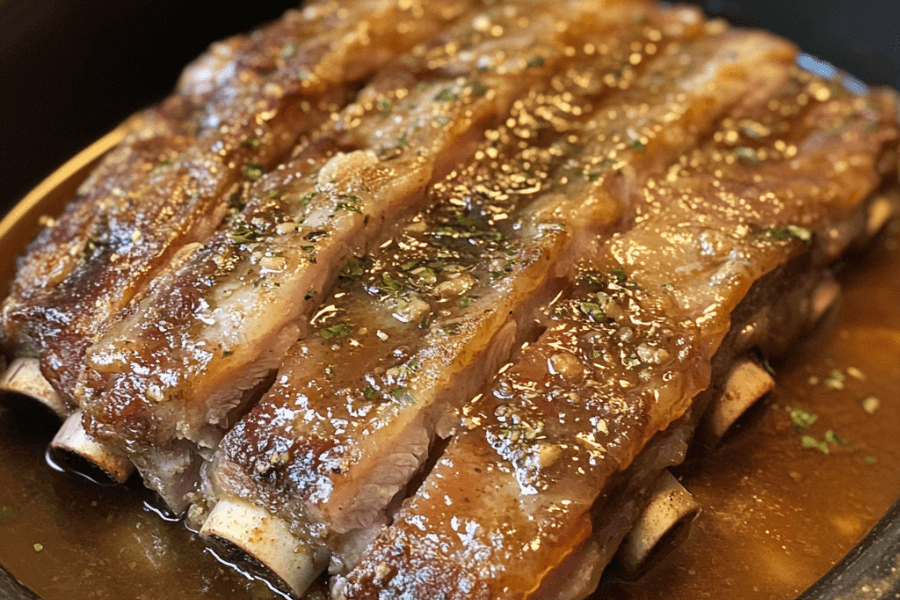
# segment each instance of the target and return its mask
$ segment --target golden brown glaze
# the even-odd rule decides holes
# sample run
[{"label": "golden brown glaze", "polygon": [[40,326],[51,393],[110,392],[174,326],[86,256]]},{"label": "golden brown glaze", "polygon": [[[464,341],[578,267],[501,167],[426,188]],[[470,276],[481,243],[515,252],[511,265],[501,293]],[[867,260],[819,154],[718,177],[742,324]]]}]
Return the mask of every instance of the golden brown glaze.
[{"label": "golden brown glaze", "polygon": [[359,80],[364,79],[398,53],[435,34],[464,3],[443,3],[427,11],[417,4],[401,5],[371,1],[339,7],[329,3],[307,7],[300,19],[288,18],[295,42],[276,62],[274,70],[262,74],[247,68],[238,73],[241,85],[221,89],[199,110],[197,136],[187,148],[157,164],[145,177],[137,178],[103,213],[91,237],[80,241],[78,248],[84,250],[70,272],[54,281],[51,295],[34,304],[7,306],[7,330],[14,331],[19,320],[33,324],[35,331],[26,334],[40,350],[44,374],[72,402],[75,384],[82,371],[84,351],[135,297],[140,298],[148,282],[158,275],[186,244],[206,241],[227,213],[229,194],[273,167],[304,133],[316,127],[343,103]]},{"label": "golden brown glaze", "polygon": [[[723,121],[711,140],[673,166],[668,175],[647,181],[643,192],[648,206],[632,230],[611,237],[596,259],[588,262],[580,284],[553,308],[548,330],[465,411],[464,424],[422,486],[349,577],[341,593],[348,598],[375,598],[443,594],[447,598],[520,598],[554,593],[541,587],[555,568],[590,543],[591,508],[619,472],[628,466],[650,438],[685,413],[694,397],[709,385],[713,358],[730,327],[730,316],[755,282],[804,250],[811,250],[807,273],[829,258],[829,228],[838,226],[887,177],[894,178],[897,166],[891,162],[879,167],[880,159],[896,160],[895,100],[889,93],[860,98],[805,73],[795,72],[782,89],[758,109],[737,110]],[[800,327],[785,327],[778,335],[788,337]],[[794,318],[803,325],[805,314]]]},{"label": "golden brown glaze", "polygon": [[[537,311],[572,273],[573,257],[587,253],[597,235],[602,239],[619,223],[630,223],[640,198],[630,192],[685,151],[721,112],[751,89],[753,78],[734,78],[734,84],[712,85],[726,72],[743,69],[749,74],[765,64],[769,74],[788,71],[786,46],[769,38],[720,31],[706,35],[702,27],[675,27],[696,22],[694,11],[653,12],[630,30],[618,30],[602,43],[608,48],[601,56],[579,53],[579,61],[564,74],[516,103],[506,125],[488,132],[473,161],[433,187],[435,209],[416,218],[400,236],[363,261],[353,261],[344,267],[342,284],[324,301],[307,338],[293,347],[272,389],[225,439],[212,476],[215,492],[208,502],[230,496],[251,500],[273,512],[321,545],[344,567],[353,559],[340,550],[341,537],[382,522],[386,508],[423,462],[436,433],[453,421],[453,411],[476,392],[519,344],[534,337]],[[661,57],[635,61],[631,47],[645,42],[650,35]],[[603,81],[627,65],[633,70],[626,91]],[[627,124],[635,133],[635,141],[618,135]],[[656,135],[665,123],[667,136]]]}]

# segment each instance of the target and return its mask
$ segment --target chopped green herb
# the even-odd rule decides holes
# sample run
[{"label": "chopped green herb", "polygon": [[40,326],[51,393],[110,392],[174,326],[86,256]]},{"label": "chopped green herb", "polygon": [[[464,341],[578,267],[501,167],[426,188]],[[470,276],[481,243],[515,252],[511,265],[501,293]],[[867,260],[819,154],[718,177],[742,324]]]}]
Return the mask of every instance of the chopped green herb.
[{"label": "chopped green herb", "polygon": [[471,84],[471,91],[472,95],[477,96],[482,96],[486,95],[489,90],[486,86],[477,81],[476,81]]},{"label": "chopped green herb", "polygon": [[790,225],[783,228],[771,228],[766,231],[760,236],[765,239],[771,239],[781,241],[785,241],[793,239],[797,239],[810,244],[812,237],[812,232],[808,229],[798,226]]},{"label": "chopped green herb", "polygon": [[314,297],[317,293],[318,292],[314,288],[310,288],[306,293],[304,297],[305,300],[309,300]]},{"label": "chopped green herb", "polygon": [[387,116],[391,112],[392,106],[392,102],[388,99],[379,99],[377,104],[379,111],[382,116]]},{"label": "chopped green herb", "polygon": [[85,248],[87,254],[93,254],[97,249],[105,244],[96,238],[90,237],[92,238],[88,238]]},{"label": "chopped green herb", "polygon": [[404,132],[398,140],[396,148],[403,148],[407,146],[408,144],[408,136],[407,132]]},{"label": "chopped green herb", "polygon": [[289,58],[297,53],[298,49],[297,45],[294,43],[287,43],[282,47],[281,52],[281,58],[285,59]]},{"label": "chopped green herb", "polygon": [[275,200],[280,199],[281,195],[279,191],[277,190],[271,190],[267,195],[267,199],[271,200]]},{"label": "chopped green herb", "polygon": [[535,56],[526,63],[529,68],[538,68],[544,65],[545,61],[544,57],[539,56]]},{"label": "chopped green herb", "polygon": [[767,373],[773,377],[777,376],[776,375],[776,371],[769,362],[768,358],[764,358],[762,362],[762,366]]},{"label": "chopped green herb", "polygon": [[384,290],[394,295],[398,295],[403,292],[405,288],[405,284],[402,280],[393,278],[388,272],[382,272],[382,281],[384,284]]},{"label": "chopped green herb", "polygon": [[447,326],[442,327],[442,330],[446,335],[451,336],[457,335],[459,332],[459,328],[458,324],[452,324]]},{"label": "chopped green herb", "polygon": [[795,427],[798,431],[802,432],[809,428],[814,423],[818,420],[818,415],[802,409],[790,409],[790,418]]},{"label": "chopped green herb", "polygon": [[319,192],[315,191],[311,191],[303,195],[300,199],[300,206],[304,207],[308,206],[315,197],[319,195]]},{"label": "chopped green herb", "polygon": [[828,446],[826,442],[822,441],[821,442],[812,436],[808,435],[803,435],[801,439],[801,444],[803,448],[811,448],[816,449],[820,451],[825,454],[829,454],[830,452]]},{"label": "chopped green herb", "polygon": [[868,414],[873,414],[877,411],[880,406],[880,402],[878,398],[871,394],[863,398],[858,399],[858,401],[861,405],[864,411]]},{"label": "chopped green herb", "polygon": [[320,334],[323,339],[330,339],[350,334],[353,330],[350,326],[345,323],[341,322],[321,330]]},{"label": "chopped green herb", "polygon": [[864,461],[868,464],[873,464],[877,463],[877,458],[871,455],[868,455],[864,456]]},{"label": "chopped green herb", "polygon": [[405,271],[409,271],[413,269],[418,265],[420,261],[416,259],[413,259],[401,265],[401,270]]},{"label": "chopped green herb", "polygon": [[370,401],[375,397],[376,391],[374,387],[368,384],[363,391],[363,396],[366,401]]},{"label": "chopped green herb", "polygon": [[458,94],[454,92],[449,88],[443,88],[434,96],[433,100],[440,102],[446,102],[458,100],[459,96]]},{"label": "chopped green herb", "polygon": [[390,396],[404,406],[415,404],[415,399],[406,387],[394,387],[389,392]]},{"label": "chopped green herb", "polygon": [[598,304],[590,302],[581,302],[579,306],[580,311],[585,315],[589,317],[596,322],[601,322],[606,321],[606,315]]},{"label": "chopped green herb", "polygon": [[246,225],[241,225],[230,233],[232,240],[241,244],[256,242],[258,239],[257,233],[253,229]]},{"label": "chopped green herb", "polygon": [[824,385],[830,389],[840,390],[844,388],[845,375],[836,369],[835,369],[830,372],[828,377],[824,381]]},{"label": "chopped green herb", "polygon": [[639,366],[641,363],[640,359],[635,355],[631,355],[623,358],[622,362],[625,367],[630,369]]},{"label": "chopped green herb", "polygon": [[254,148],[258,147],[260,143],[260,138],[248,138],[244,140],[241,144],[242,146],[247,147]]},{"label": "chopped green herb", "polygon": [[637,151],[642,152],[646,150],[646,145],[642,142],[639,140],[635,140],[630,144],[632,149]]},{"label": "chopped green herb", "polygon": [[251,180],[255,180],[260,178],[266,173],[262,165],[258,163],[253,162],[248,164],[244,167],[243,172],[244,176]]},{"label": "chopped green herb", "polygon": [[416,275],[419,279],[427,283],[434,283],[436,280],[436,274],[431,268],[427,267],[420,267],[413,270],[412,274]]},{"label": "chopped green herb", "polygon": [[462,308],[466,308],[476,299],[471,296],[465,296],[459,299],[459,304]]},{"label": "chopped green herb", "polygon": [[628,280],[627,275],[622,267],[616,267],[610,270],[610,274],[614,276],[618,284],[621,285],[625,284]]},{"label": "chopped green herb", "polygon": [[16,517],[20,513],[20,509],[17,507],[2,506],[4,507],[0,507],[0,521],[12,519]]},{"label": "chopped green herb", "polygon": [[830,429],[825,432],[824,438],[826,442],[837,445],[846,446],[852,445],[846,440],[837,435],[833,430]]}]

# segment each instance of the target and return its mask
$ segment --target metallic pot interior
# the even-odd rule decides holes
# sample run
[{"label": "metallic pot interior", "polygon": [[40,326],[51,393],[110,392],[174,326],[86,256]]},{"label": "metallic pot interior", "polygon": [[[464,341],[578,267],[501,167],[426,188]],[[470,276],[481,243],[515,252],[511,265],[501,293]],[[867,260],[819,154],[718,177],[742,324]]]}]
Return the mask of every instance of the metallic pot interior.
[{"label": "metallic pot interior", "polygon": [[[26,0],[0,0],[0,182],[0,214],[5,214],[24,195],[63,162],[109,130],[134,111],[164,96],[173,86],[181,67],[201,52],[211,42],[273,18],[298,2],[289,0],[260,0],[250,3],[220,3],[213,0],[175,1],[60,0],[53,2],[30,2]],[[896,7],[896,0],[866,0],[852,4],[841,0],[756,1],[752,0],[707,0],[699,2],[711,16],[724,16],[737,25],[769,29],[796,41],[804,51],[822,58],[867,83],[900,88],[900,39],[896,19],[886,18]],[[801,596],[801,600],[852,598],[877,600],[900,597],[900,501],[841,563]],[[0,567],[0,600],[40,600]]]}]

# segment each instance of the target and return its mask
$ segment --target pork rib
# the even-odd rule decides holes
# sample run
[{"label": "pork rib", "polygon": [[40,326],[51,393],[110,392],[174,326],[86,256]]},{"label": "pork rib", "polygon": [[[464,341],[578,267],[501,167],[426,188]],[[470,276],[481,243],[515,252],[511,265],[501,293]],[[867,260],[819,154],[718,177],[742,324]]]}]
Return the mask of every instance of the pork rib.
[{"label": "pork rib", "polygon": [[[617,518],[638,516],[623,502],[603,502],[654,435],[677,430],[679,418],[694,424],[716,366],[736,359],[732,351],[763,343],[766,351],[784,346],[807,322],[808,299],[838,247],[864,231],[868,197],[887,181],[896,186],[896,100],[886,92],[856,98],[835,83],[799,71],[759,109],[734,111],[710,140],[674,163],[666,176],[647,180],[643,192],[648,201],[632,229],[612,237],[586,266],[581,282],[554,307],[547,331],[464,412],[466,426],[457,434],[418,492],[405,504],[395,520],[367,550],[359,567],[336,585],[337,598],[441,597],[450,598],[583,598],[625,531],[612,532]],[[678,460],[677,452],[655,470]],[[555,577],[558,571],[579,577]]]},{"label": "pork rib", "polygon": [[[255,555],[260,551],[242,529],[229,532],[223,514],[233,515],[249,502],[285,521],[284,531],[293,530],[298,541],[332,557],[332,570],[348,569],[361,541],[385,520],[387,507],[423,463],[436,433],[446,437],[455,412],[524,341],[534,339],[536,314],[571,274],[573,258],[618,222],[630,223],[641,198],[632,192],[690,147],[718,116],[759,86],[778,84],[789,72],[790,47],[772,37],[733,31],[704,34],[694,10],[650,11],[637,27],[618,29],[606,39],[591,38],[608,46],[607,56],[581,56],[573,69],[517,103],[508,124],[488,133],[473,162],[434,187],[435,208],[414,220],[398,239],[382,247],[363,264],[350,263],[340,286],[316,317],[310,336],[293,347],[272,389],[226,437],[212,469],[213,501],[219,502],[202,532],[229,540]],[[633,61],[630,48],[651,30],[675,30],[656,41],[661,57],[648,59],[630,79],[627,92],[602,85],[605,78]],[[740,71],[748,75],[721,81],[722,76]],[[631,127],[635,140],[617,134]],[[579,86],[565,85],[567,79],[580,81]]]},{"label": "pork rib", "polygon": [[[7,305],[4,329],[29,341],[30,348],[39,350],[43,373],[70,404],[78,405],[73,392],[83,369],[85,348],[97,338],[170,262],[185,245],[207,240],[228,212],[230,191],[258,177],[259,172],[272,168],[295,144],[300,136],[315,128],[348,99],[359,84],[396,55],[433,36],[470,4],[466,0],[438,3],[400,4],[383,0],[316,5],[290,18],[296,37],[290,52],[278,59],[275,71],[242,78],[246,86],[224,87],[213,94],[203,108],[195,138],[181,152],[171,152],[144,177],[135,176],[121,193],[99,197],[101,218],[89,220],[90,237],[75,242],[76,257],[66,262],[68,272],[53,276],[50,292],[37,294],[37,302]],[[203,95],[205,87],[198,83],[195,89],[186,83],[189,93]],[[16,333],[19,321],[29,324],[29,331]],[[148,160],[138,151],[139,168]]]},{"label": "pork rib", "polygon": [[[283,352],[304,332],[306,318],[323,296],[349,252],[361,252],[394,228],[397,220],[421,203],[427,183],[450,170],[473,151],[469,138],[478,136],[488,120],[505,117],[512,102],[532,83],[549,79],[553,68],[569,58],[546,41],[556,32],[547,22],[535,20],[518,27],[506,7],[471,16],[430,44],[382,71],[352,104],[284,166],[261,178],[251,191],[247,204],[206,246],[186,249],[182,264],[158,279],[141,303],[86,353],[91,370],[82,387],[89,432],[121,449],[135,461],[149,483],[177,511],[185,507],[184,485],[165,478],[174,465],[186,481],[196,474],[200,453],[213,448],[272,370],[280,364]],[[481,30],[480,21],[489,18],[499,19],[509,31],[502,39]],[[527,49],[542,53],[543,68],[530,67],[524,59],[501,63]],[[504,67],[485,72],[481,65],[485,60]]]}]

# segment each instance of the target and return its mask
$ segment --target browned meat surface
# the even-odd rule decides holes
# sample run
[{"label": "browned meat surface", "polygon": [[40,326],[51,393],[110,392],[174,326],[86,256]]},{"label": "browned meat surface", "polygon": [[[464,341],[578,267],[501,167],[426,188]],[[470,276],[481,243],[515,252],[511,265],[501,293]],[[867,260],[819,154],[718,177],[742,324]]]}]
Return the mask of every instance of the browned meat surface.
[{"label": "browned meat surface", "polygon": [[[589,553],[595,565],[610,554],[610,548],[592,547],[592,507],[653,436],[690,410],[693,399],[709,385],[714,354],[729,331],[733,312],[755,282],[793,260],[803,262],[799,272],[812,272],[830,258],[830,231],[863,210],[862,203],[887,178],[896,178],[895,100],[888,93],[855,98],[836,85],[799,72],[760,110],[738,110],[724,121],[710,140],[672,166],[667,176],[651,179],[644,186],[645,207],[632,230],[613,236],[586,266],[578,286],[551,308],[547,331],[482,395],[464,409],[464,424],[420,489],[367,551],[360,566],[338,588],[340,598],[426,597],[465,598],[557,597],[562,581],[551,576],[556,569],[569,569]],[[791,287],[802,291],[812,277],[784,278],[768,300],[803,307],[790,299]],[[788,319],[772,320],[773,338],[788,337],[797,330]],[[577,587],[567,598],[583,597],[591,588]],[[803,325],[805,313],[792,318]]]},{"label": "browned meat surface", "polygon": [[[32,341],[27,346],[39,349],[44,375],[72,402],[75,383],[82,370],[84,351],[133,299],[142,295],[148,281],[161,272],[185,244],[206,241],[227,213],[229,195],[274,166],[302,135],[315,127],[344,102],[357,84],[399,53],[436,34],[467,2],[401,6],[394,2],[371,0],[339,7],[328,3],[288,18],[286,26],[272,28],[273,42],[288,36],[296,41],[275,62],[273,71],[241,70],[241,85],[221,87],[193,118],[199,121],[194,140],[177,154],[178,145],[144,177],[133,177],[116,197],[103,196],[95,200],[108,204],[98,220],[91,220],[89,234],[75,242],[76,259],[66,262],[71,270],[52,279],[50,294],[37,294],[38,302],[6,306],[4,330],[12,334],[23,321],[29,330],[16,334]],[[211,84],[200,84],[201,77],[232,69],[217,63],[211,70],[200,66],[184,82],[185,92],[202,97]],[[146,167],[146,156],[137,154]]]},{"label": "browned meat surface", "polygon": [[[213,467],[213,501],[250,501],[285,520],[297,536],[332,556],[334,570],[353,565],[360,538],[385,521],[385,511],[425,460],[436,433],[445,435],[457,411],[509,357],[511,351],[535,336],[535,316],[573,273],[572,262],[618,222],[630,223],[642,197],[633,193],[695,143],[723,111],[761,85],[755,74],[765,72],[767,81],[780,82],[789,73],[791,49],[771,37],[721,30],[706,35],[702,27],[674,27],[697,22],[695,11],[650,11],[640,27],[620,28],[603,41],[610,49],[602,57],[581,53],[567,74],[550,82],[549,89],[533,91],[515,106],[509,124],[488,132],[473,161],[433,187],[434,209],[417,217],[397,238],[362,261],[353,261],[344,267],[342,282],[316,315],[309,336],[292,348],[272,389],[226,438]],[[626,92],[602,82],[631,62],[631,44],[647,40],[644,26],[668,33],[655,41],[661,57],[647,56],[635,70]],[[632,127],[634,140],[616,136],[623,127]],[[722,82],[722,75],[739,71],[747,75]],[[575,72],[580,85],[566,85]],[[665,122],[667,136],[656,135]]]},{"label": "browned meat surface", "polygon": [[[288,163],[257,181],[246,204],[206,246],[186,249],[184,263],[157,280],[143,302],[87,351],[93,377],[86,380],[83,401],[92,434],[124,450],[174,509],[183,508],[185,487],[164,481],[174,463],[196,474],[196,452],[214,447],[246,403],[245,392],[250,391],[281,363],[284,351],[302,334],[309,313],[321,300],[350,251],[362,252],[393,230],[398,219],[422,202],[424,189],[432,178],[447,172],[473,151],[468,139],[479,136],[486,121],[505,118],[510,104],[534,82],[549,79],[553,67],[568,57],[546,39],[555,32],[549,22],[535,20],[517,28],[513,17],[503,17],[510,34],[499,39],[478,30],[481,14],[453,28],[420,53],[409,55],[383,71],[338,118]],[[495,64],[526,48],[541,53],[546,68],[533,68],[521,59],[500,72],[483,72],[480,62],[493,57]],[[447,44],[459,39],[468,40],[463,50]]]},{"label": "browned meat surface", "polygon": [[795,66],[796,49],[778,37],[705,21],[698,10],[638,0],[507,0],[320,0],[254,33],[217,44],[186,69],[173,97],[133,118],[124,142],[106,156],[67,209],[29,246],[2,311],[3,341],[15,365],[69,417],[53,446],[88,459],[123,481],[134,466],[174,513],[181,513],[220,549],[240,555],[285,591],[298,597],[327,567],[334,599],[582,599],[591,592],[666,467],[679,463],[737,363],[753,352],[769,357],[784,351],[823,311],[816,293],[830,282],[829,267],[848,247],[872,233],[897,203],[897,99],[886,91],[854,92]]}]

